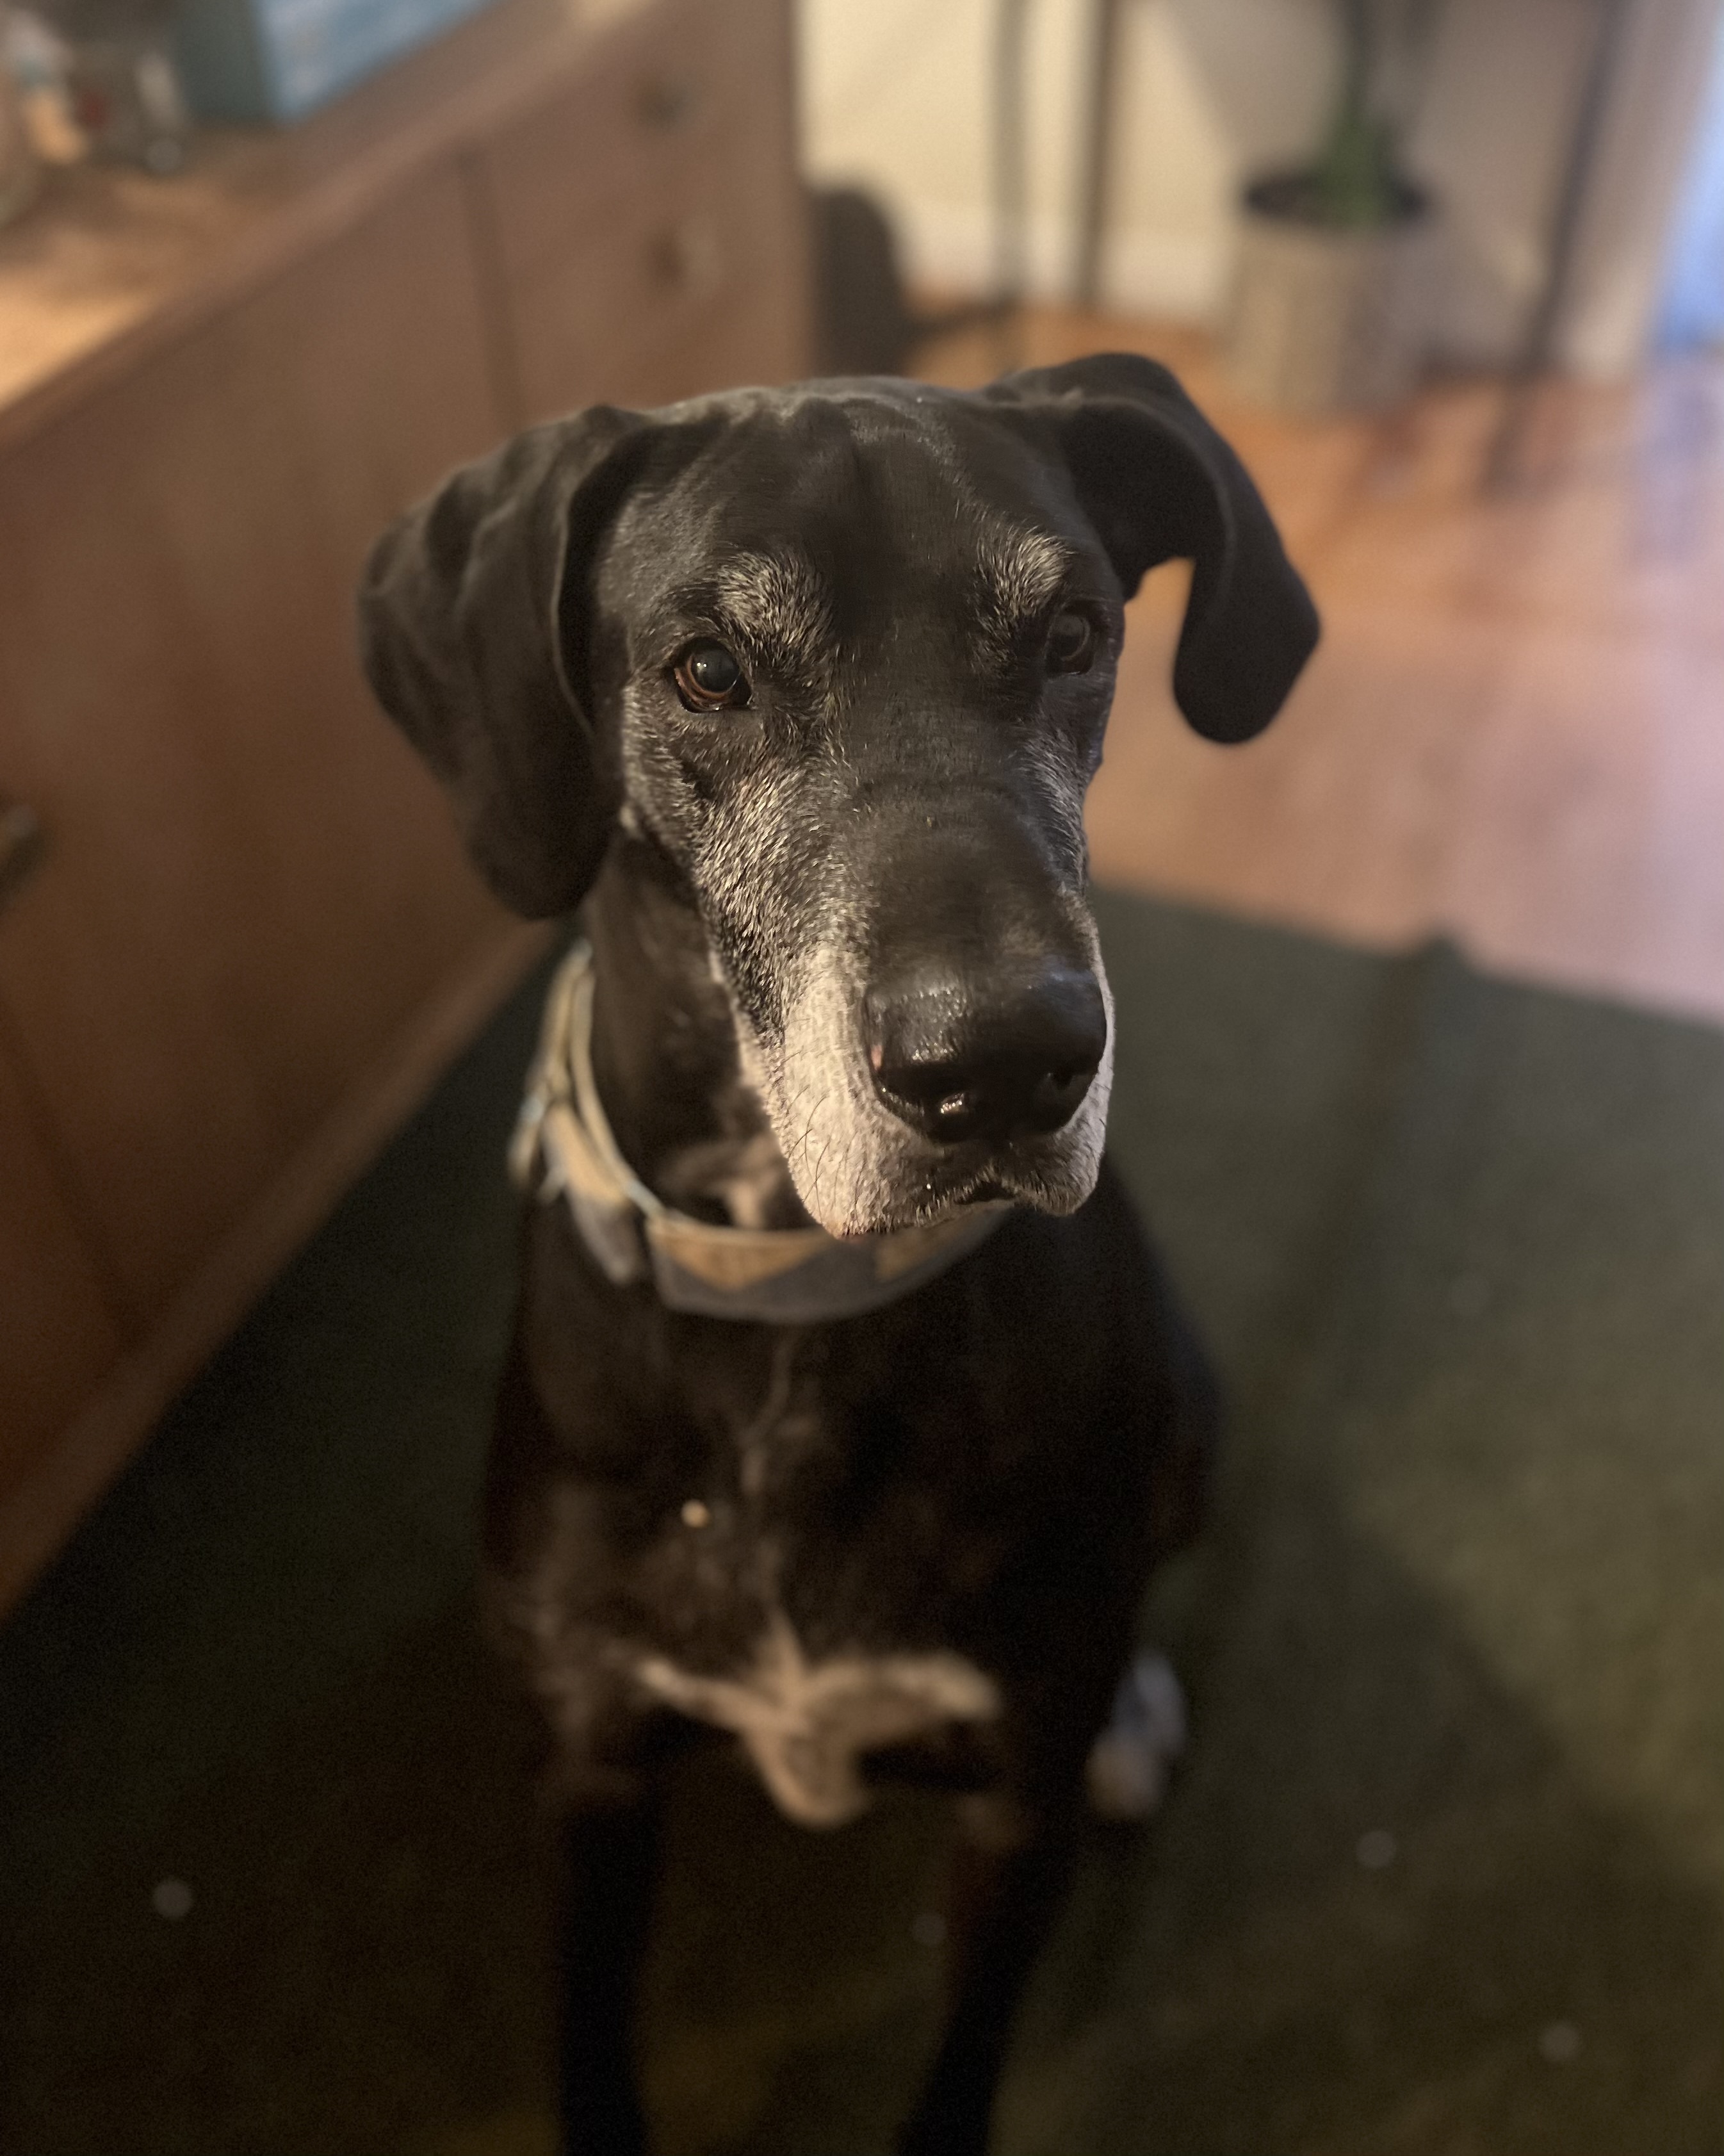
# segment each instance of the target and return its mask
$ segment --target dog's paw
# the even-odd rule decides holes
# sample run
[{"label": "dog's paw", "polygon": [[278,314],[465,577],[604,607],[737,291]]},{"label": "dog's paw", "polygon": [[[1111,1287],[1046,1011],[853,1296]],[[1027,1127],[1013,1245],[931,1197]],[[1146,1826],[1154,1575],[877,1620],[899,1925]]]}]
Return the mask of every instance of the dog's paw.
[{"label": "dog's paw", "polygon": [[1086,1764],[1086,1789],[1091,1810],[1101,1818],[1120,1822],[1143,1820],[1158,1808],[1165,1794],[1172,1763],[1183,1751],[1187,1739],[1187,1718],[1183,1690],[1171,1664],[1160,1653],[1147,1652],[1136,1656],[1119,1683],[1108,1724],[1092,1745]]}]

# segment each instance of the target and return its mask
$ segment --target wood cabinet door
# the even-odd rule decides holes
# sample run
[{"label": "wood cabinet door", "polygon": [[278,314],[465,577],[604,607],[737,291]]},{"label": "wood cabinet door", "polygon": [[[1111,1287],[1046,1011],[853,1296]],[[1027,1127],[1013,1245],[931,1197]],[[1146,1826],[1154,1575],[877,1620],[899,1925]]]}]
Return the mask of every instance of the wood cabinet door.
[{"label": "wood cabinet door", "polygon": [[393,513],[500,434],[460,183],[446,167],[0,460],[0,783],[37,809],[52,851],[0,923],[0,987],[80,1186],[82,1204],[139,1332],[439,983],[511,928],[465,864],[439,790],[372,702],[355,660],[351,593],[368,542]]},{"label": "wood cabinet door", "polygon": [[[13,1029],[0,1013],[0,1504],[115,1361],[121,1347],[118,1327],[30,1101],[26,1078],[14,1055]],[[6,933],[6,916],[0,911],[0,938]]]},{"label": "wood cabinet door", "polygon": [[478,159],[523,419],[539,420],[599,400],[646,407],[732,384],[791,380],[807,372],[807,244],[803,192],[796,172],[790,26],[786,0],[672,0],[615,41],[591,71],[501,133]]}]

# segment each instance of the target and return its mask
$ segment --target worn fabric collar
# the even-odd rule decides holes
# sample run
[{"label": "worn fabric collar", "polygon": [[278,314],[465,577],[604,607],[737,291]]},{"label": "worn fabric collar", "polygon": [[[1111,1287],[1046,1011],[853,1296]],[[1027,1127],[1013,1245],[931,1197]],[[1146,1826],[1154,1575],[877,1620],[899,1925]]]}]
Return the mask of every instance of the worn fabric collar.
[{"label": "worn fabric collar", "polygon": [[616,1145],[593,1076],[591,1047],[594,984],[590,948],[582,942],[572,947],[552,983],[539,1048],[510,1148],[510,1167],[516,1182],[547,1203],[564,1196],[582,1240],[608,1279],[619,1286],[650,1279],[666,1306],[680,1312],[752,1322],[808,1324],[863,1314],[906,1296],[979,1246],[1012,1209],[1005,1204],[971,1207],[949,1220],[880,1235],[839,1240],[822,1229],[755,1230],[711,1224],[668,1207],[634,1174]]}]

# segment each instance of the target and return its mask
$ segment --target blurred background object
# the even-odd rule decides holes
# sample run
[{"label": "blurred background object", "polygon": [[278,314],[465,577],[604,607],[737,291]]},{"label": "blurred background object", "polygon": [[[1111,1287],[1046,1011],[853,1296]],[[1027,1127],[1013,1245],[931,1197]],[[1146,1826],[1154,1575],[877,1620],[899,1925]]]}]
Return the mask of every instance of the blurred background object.
[{"label": "blurred background object", "polygon": [[1224,335],[1230,377],[1243,393],[1277,408],[1306,413],[1383,408],[1403,401],[1420,378],[1431,307],[1432,259],[1429,197],[1410,182],[1403,182],[1386,212],[1358,223],[1335,223],[1322,206],[1316,174],[1295,172],[1253,182],[1241,198],[1241,224]]},{"label": "blurred background object", "polygon": [[190,151],[191,120],[173,56],[172,0],[44,0],[33,44],[38,101],[37,132],[65,135],[58,146],[42,145],[61,162],[85,154],[109,162],[136,165],[161,178],[179,172]]},{"label": "blurred background object", "polygon": [[1243,393],[1289,411],[1368,409],[1394,404],[1408,394],[1420,374],[1430,322],[1434,270],[1430,194],[1408,177],[1403,146],[1422,93],[1435,0],[1340,0],[1342,37],[1339,94],[1315,162],[1249,181],[1240,197],[1241,224],[1224,331],[1229,375]]},{"label": "blurred background object", "polygon": [[192,108],[203,119],[249,121],[296,120],[488,2],[484,0],[182,0],[177,12],[176,55]]},{"label": "blurred background object", "polygon": [[67,79],[70,113],[94,157],[136,164],[161,177],[177,172],[186,162],[190,146],[191,120],[176,70],[169,34],[164,26],[142,24],[105,36],[80,36],[71,44]]},{"label": "blurred background object", "polygon": [[1690,162],[1674,223],[1664,299],[1659,325],[1660,342],[1665,351],[1716,344],[1724,338],[1724,22],[1721,24],[1705,76],[1705,88]]},{"label": "blurred background object", "polygon": [[815,283],[813,294],[817,372],[824,376],[904,373],[916,342],[925,333],[921,322],[907,301],[890,221],[873,198],[857,188],[824,188],[810,191],[811,239]]},{"label": "blurred background object", "polygon": [[12,65],[9,13],[4,0],[0,0],[0,225],[3,225],[25,208],[34,195],[38,179],[36,151],[28,122],[22,88]]},{"label": "blurred background object", "polygon": [[14,6],[8,14],[0,12],[0,42],[23,108],[26,126],[36,155],[45,165],[74,165],[90,154],[90,144],[74,116],[71,77],[73,55],[71,45],[37,13]]}]

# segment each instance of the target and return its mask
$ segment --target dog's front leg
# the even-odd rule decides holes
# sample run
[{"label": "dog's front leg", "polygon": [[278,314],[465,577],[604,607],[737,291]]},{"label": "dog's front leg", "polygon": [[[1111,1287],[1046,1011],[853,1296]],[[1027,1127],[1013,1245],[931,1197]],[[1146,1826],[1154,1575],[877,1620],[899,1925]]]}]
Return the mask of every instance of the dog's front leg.
[{"label": "dog's front leg", "polygon": [[564,1829],[566,1879],[561,1928],[560,2156],[644,2156],[648,2143],[634,2064],[634,2028],[638,1976],[651,1917],[658,1866],[661,1804],[656,1788],[633,1802],[575,1811]]},{"label": "dog's front leg", "polygon": [[917,2107],[897,2141],[900,2156],[985,2156],[994,2093],[1024,1985],[1062,1902],[1070,1873],[1075,1837],[1075,1803],[1002,1833],[994,1810],[960,1809],[966,1826],[954,1847],[948,1891],[947,2016],[939,2049]]}]

